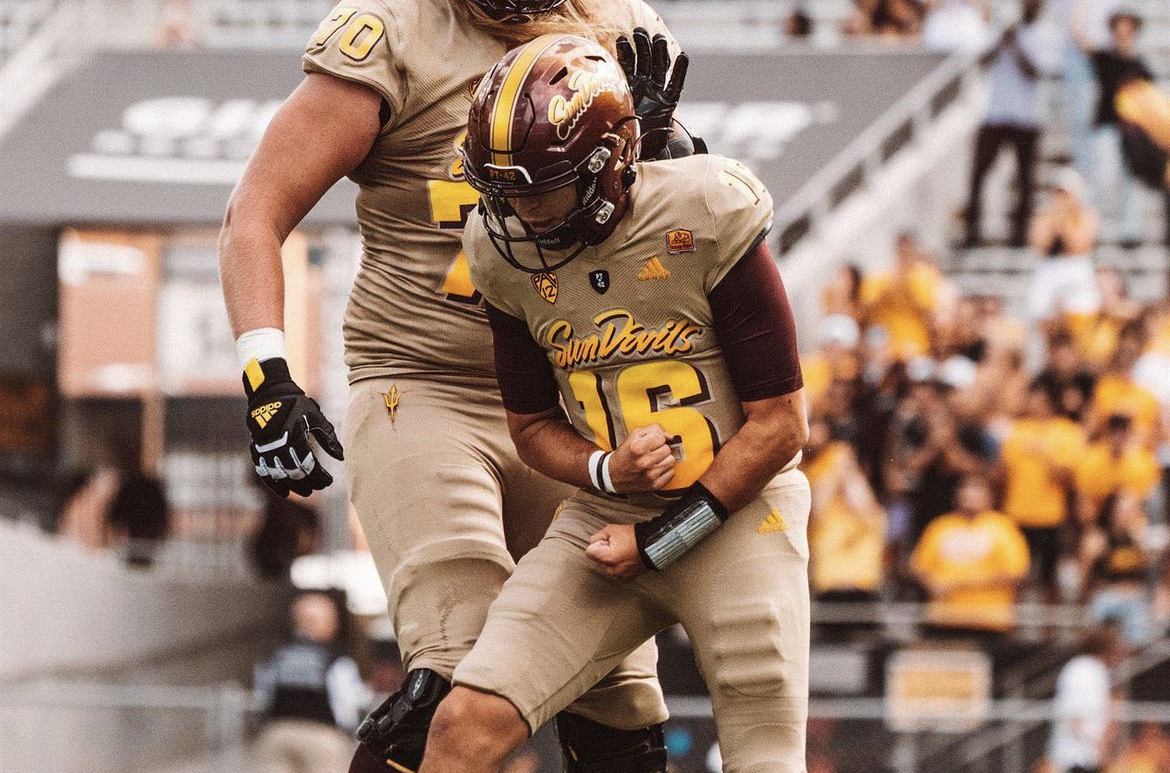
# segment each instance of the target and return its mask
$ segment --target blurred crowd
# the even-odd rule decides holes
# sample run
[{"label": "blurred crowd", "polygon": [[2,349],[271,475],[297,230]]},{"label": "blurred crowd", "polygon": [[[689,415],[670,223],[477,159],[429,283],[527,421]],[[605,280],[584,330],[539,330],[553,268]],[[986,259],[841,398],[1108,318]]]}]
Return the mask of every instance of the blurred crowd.
[{"label": "blurred crowd", "polygon": [[[840,23],[838,32],[845,38],[875,40],[890,43],[921,42],[935,50],[973,50],[981,45],[993,21],[994,5],[988,0],[854,0],[852,9]],[[811,3],[801,3],[793,9],[785,25],[786,37],[796,39],[808,37],[814,33],[815,18]]]},{"label": "blurred crowd", "polygon": [[126,466],[121,468],[100,467],[76,473],[63,482],[61,514],[55,529],[58,533],[92,550],[110,549],[121,553],[130,566],[149,567],[158,548],[171,528],[171,513],[162,480],[155,475]]},{"label": "blurred crowd", "polygon": [[998,295],[962,294],[909,233],[900,236],[892,268],[864,275],[855,265],[842,267],[823,290],[819,345],[803,358],[812,432],[804,466],[813,486],[811,586],[822,600],[927,599],[932,633],[991,634],[991,639],[1014,630],[1016,600],[1083,603],[1094,620],[1118,619],[1131,646],[1146,642],[1170,622],[1170,565],[1167,561],[1167,490],[1170,480],[1170,301],[1140,304],[1129,298],[1118,272],[1102,266],[1091,273],[1098,302],[1074,309],[1057,302],[1033,319],[1011,316]]},{"label": "blurred crowd", "polygon": [[[1018,15],[992,35],[992,7],[960,0],[930,3],[860,0],[845,29],[850,35],[925,38],[932,15],[964,20],[978,39],[990,86],[988,108],[975,142],[963,247],[984,246],[982,198],[988,173],[1005,146],[1015,155],[1017,201],[1002,242],[1034,267],[1019,310],[994,293],[961,293],[908,232],[899,237],[891,270],[867,273],[852,265],[841,268],[824,288],[818,347],[803,358],[811,410],[811,438],[805,466],[814,487],[812,582],[822,600],[859,601],[881,598],[928,601],[929,634],[977,638],[992,648],[1016,628],[1016,601],[1082,603],[1092,621],[1116,620],[1128,647],[1139,646],[1165,631],[1170,618],[1170,516],[1170,287],[1158,302],[1140,303],[1129,296],[1124,272],[1100,265],[1095,254],[1106,241],[1127,250],[1144,244],[1141,182],[1169,197],[1156,174],[1143,179],[1134,140],[1141,118],[1126,107],[1134,88],[1157,88],[1137,49],[1143,19],[1116,0],[1073,0],[1052,9],[1061,25],[1043,25],[1043,0],[1014,3]],[[1037,206],[1041,135],[1063,123],[1070,163],[1051,172],[1046,199]],[[1058,75],[1066,111],[1049,117],[1041,81]],[[1166,159],[1155,156],[1154,166],[1165,172]]]}]

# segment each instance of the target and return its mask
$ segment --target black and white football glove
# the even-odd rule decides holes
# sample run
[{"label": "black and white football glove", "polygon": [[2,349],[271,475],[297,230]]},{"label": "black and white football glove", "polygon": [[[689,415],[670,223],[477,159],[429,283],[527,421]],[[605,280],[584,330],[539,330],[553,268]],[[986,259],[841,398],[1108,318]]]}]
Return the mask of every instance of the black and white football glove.
[{"label": "black and white football glove", "polygon": [[618,60],[627,77],[643,136],[640,158],[655,159],[665,148],[670,138],[674,112],[678,104],[689,64],[689,57],[680,51],[672,66],[667,38],[657,33],[652,40],[646,28],[637,27],[629,38],[623,35],[616,40],[616,51]]},{"label": "black and white football glove", "polygon": [[329,486],[334,479],[320,462],[309,442],[310,436],[314,437],[323,450],[338,460],[343,460],[343,450],[332,424],[325,418],[318,405],[292,380],[285,358],[272,358],[260,362],[254,359],[245,366],[243,381],[248,400],[247,426],[252,438],[250,449],[256,472],[267,486],[284,498],[291,491],[303,497]]}]

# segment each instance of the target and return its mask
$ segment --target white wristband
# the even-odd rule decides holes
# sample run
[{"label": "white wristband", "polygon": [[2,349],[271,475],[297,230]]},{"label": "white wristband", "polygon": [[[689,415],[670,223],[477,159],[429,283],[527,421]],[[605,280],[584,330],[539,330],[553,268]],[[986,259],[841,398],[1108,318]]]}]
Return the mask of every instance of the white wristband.
[{"label": "white wristband", "polygon": [[601,468],[598,462],[606,453],[601,450],[596,450],[590,455],[588,463],[588,469],[591,482],[593,487],[598,490],[603,490],[600,477]]},{"label": "white wristband", "polygon": [[602,489],[608,493],[613,494],[617,493],[614,487],[610,476],[609,465],[612,455],[612,451],[605,454],[601,464],[601,476]]},{"label": "white wristband", "polygon": [[260,362],[270,359],[283,358],[287,359],[284,332],[278,329],[269,327],[250,330],[242,334],[236,340],[236,347],[241,369],[245,367],[250,360],[255,359]]}]

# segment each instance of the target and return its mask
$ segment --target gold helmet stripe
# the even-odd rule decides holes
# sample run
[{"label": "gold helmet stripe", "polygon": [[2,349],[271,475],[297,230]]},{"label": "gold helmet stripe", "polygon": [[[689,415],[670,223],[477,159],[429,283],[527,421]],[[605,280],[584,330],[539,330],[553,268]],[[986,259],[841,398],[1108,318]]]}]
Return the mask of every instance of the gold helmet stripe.
[{"label": "gold helmet stripe", "polygon": [[498,166],[511,166],[512,128],[520,89],[539,57],[554,43],[562,38],[562,34],[546,34],[535,39],[528,43],[514,61],[501,87],[493,108],[491,136],[491,147],[505,152],[492,152],[492,163]]}]

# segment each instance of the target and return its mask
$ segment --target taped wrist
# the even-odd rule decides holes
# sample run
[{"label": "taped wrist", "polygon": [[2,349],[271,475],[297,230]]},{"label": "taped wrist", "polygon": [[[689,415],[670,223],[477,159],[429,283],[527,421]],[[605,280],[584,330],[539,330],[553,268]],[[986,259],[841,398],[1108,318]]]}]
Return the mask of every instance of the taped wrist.
[{"label": "taped wrist", "polygon": [[660,515],[648,521],[635,524],[635,537],[639,554],[647,567],[656,570],[665,569],[722,525],[730,515],[727,508],[708,490],[700,483],[696,481],[679,500]]},{"label": "taped wrist", "polygon": [[272,358],[261,361],[254,359],[248,361],[244,368],[243,375],[243,382],[246,395],[251,400],[257,394],[261,392],[268,394],[278,394],[285,396],[304,395],[303,391],[292,379],[286,359],[281,358]]},{"label": "taped wrist", "polygon": [[240,335],[235,342],[239,362],[241,367],[245,367],[250,360],[255,359],[261,362],[274,358],[287,359],[285,339],[283,331],[277,328],[267,327],[250,330]]},{"label": "taped wrist", "polygon": [[616,494],[610,475],[609,464],[613,452],[607,452],[599,449],[591,454],[588,464],[590,478],[592,486],[599,491],[610,494]]}]

